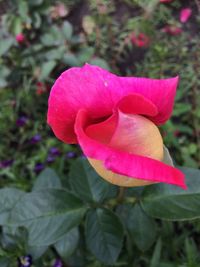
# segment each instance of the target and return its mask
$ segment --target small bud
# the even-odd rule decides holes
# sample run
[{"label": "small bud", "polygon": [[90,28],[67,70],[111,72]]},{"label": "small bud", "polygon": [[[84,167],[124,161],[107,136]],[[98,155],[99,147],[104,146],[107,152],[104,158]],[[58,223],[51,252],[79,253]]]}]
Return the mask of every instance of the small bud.
[{"label": "small bud", "polygon": [[25,37],[23,33],[18,33],[20,34],[17,34],[15,38],[18,43],[21,44],[25,42]]}]

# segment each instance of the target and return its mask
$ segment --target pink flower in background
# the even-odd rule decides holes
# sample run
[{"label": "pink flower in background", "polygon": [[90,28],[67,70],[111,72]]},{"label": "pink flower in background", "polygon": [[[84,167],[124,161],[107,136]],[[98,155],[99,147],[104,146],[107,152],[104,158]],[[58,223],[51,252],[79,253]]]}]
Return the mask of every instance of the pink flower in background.
[{"label": "pink flower in background", "polygon": [[87,64],[82,67],[74,67],[62,73],[53,86],[49,98],[47,119],[56,136],[65,143],[74,144],[79,144],[91,164],[100,176],[114,184],[125,186],[139,186],[157,182],[173,184],[185,188],[184,179],[184,175],[177,169],[163,162],[164,156],[163,141],[157,126],[164,123],[170,118],[173,108],[174,99],[178,82],[178,77],[159,80],[155,79],[117,76],[99,67]]},{"label": "pink flower in background", "polygon": [[25,37],[23,33],[20,33],[16,35],[15,38],[17,42],[21,44],[22,43],[24,43],[25,39]]},{"label": "pink flower in background", "polygon": [[37,95],[41,95],[47,92],[47,85],[46,87],[45,83],[41,82],[37,82],[36,85],[36,93]]},{"label": "pink flower in background", "polygon": [[180,13],[180,22],[185,23],[188,21],[192,13],[192,12],[191,8],[183,8]]},{"label": "pink flower in background", "polygon": [[164,32],[174,36],[179,35],[182,33],[182,28],[172,25],[167,25],[161,30]]},{"label": "pink flower in background", "polygon": [[148,46],[150,41],[148,36],[143,33],[139,33],[139,34],[132,33],[131,38],[131,42],[138,47],[146,47]]},{"label": "pink flower in background", "polygon": [[160,0],[160,3],[169,3],[173,1],[174,0]]}]

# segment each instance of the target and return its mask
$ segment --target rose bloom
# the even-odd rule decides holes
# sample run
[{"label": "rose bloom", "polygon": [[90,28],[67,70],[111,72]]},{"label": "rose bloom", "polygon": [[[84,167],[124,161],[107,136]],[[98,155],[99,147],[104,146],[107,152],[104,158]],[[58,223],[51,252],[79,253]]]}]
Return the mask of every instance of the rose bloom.
[{"label": "rose bloom", "polygon": [[185,23],[188,21],[192,13],[192,12],[191,8],[183,8],[180,13],[180,22]]},{"label": "rose bloom", "polygon": [[69,144],[79,144],[87,158],[98,174],[111,183],[123,186],[140,186],[158,182],[162,182],[176,185],[185,188],[184,179],[184,175],[177,169],[164,163],[164,156],[163,141],[157,126],[166,122],[169,118],[172,112],[174,99],[178,82],[178,77],[166,79],[156,79],[129,77],[119,77],[99,67],[87,64],[82,67],[74,67],[62,73],[53,86],[50,94],[47,119],[55,134],[62,141]]},{"label": "rose bloom", "polygon": [[138,47],[146,47],[148,46],[150,41],[148,36],[143,33],[139,33],[139,34],[132,33],[131,38],[131,40],[132,44],[136,45]]}]

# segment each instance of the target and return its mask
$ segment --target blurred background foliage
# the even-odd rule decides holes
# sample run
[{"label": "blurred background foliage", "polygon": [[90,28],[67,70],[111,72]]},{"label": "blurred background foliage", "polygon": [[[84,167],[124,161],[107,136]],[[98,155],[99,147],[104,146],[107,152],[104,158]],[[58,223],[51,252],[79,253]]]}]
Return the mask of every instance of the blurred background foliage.
[{"label": "blurred background foliage", "polygon": [[[0,186],[13,186],[19,189],[30,190],[35,181],[38,174],[46,167],[53,167],[63,182],[67,186],[67,174],[76,157],[82,157],[79,147],[63,144],[54,137],[46,122],[46,116],[48,97],[51,86],[61,72],[72,66],[81,66],[86,62],[103,67],[119,75],[130,76],[144,76],[154,78],[164,78],[179,75],[180,79],[173,116],[161,129],[164,140],[177,164],[196,168],[200,167],[200,33],[200,6],[199,1],[174,0],[170,1],[148,0],[141,1],[137,0],[65,0],[61,1],[45,0],[0,0],[0,101]],[[149,246],[150,250],[144,253],[134,247],[135,258],[128,252],[132,265],[122,254],[121,261],[113,266],[133,266],[194,267],[199,266],[200,255],[197,248],[200,244],[199,234],[194,238],[194,229],[200,229],[199,223],[190,223],[186,224],[165,222],[159,225],[158,230],[162,228],[163,242],[158,238],[155,247]],[[81,253],[78,249],[76,255],[69,266],[108,266],[101,263],[88,254],[83,265]],[[24,255],[21,244],[23,233],[18,233],[21,239],[14,247],[4,246],[0,249],[0,257],[7,255],[14,260],[19,253],[15,249]],[[53,249],[49,249],[36,266],[47,266],[60,254]],[[181,22],[180,13],[183,8],[189,8],[192,12],[187,21]],[[163,263],[159,263],[162,246],[166,247],[162,253]],[[171,240],[173,233],[178,233],[175,240]],[[77,256],[80,263],[72,263]],[[2,267],[8,265],[1,263]]]}]

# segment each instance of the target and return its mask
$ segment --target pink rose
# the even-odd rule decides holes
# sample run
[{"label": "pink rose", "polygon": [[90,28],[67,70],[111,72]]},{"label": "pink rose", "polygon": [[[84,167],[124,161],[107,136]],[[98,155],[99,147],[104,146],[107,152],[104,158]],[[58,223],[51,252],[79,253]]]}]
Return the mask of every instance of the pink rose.
[{"label": "pink rose", "polygon": [[157,182],[162,182],[177,185],[183,188],[186,188],[183,174],[177,169],[164,163],[163,160],[163,141],[157,126],[166,122],[169,118],[172,112],[174,99],[178,82],[178,77],[158,80],[146,78],[124,77],[117,76],[99,67],[87,64],[83,67],[74,67],[62,73],[53,86],[49,97],[48,116],[48,123],[52,128],[56,136],[65,143],[74,144],[78,143],[91,164],[101,176],[112,183],[124,186],[135,186],[144,185]]},{"label": "pink rose", "polygon": [[148,46],[150,41],[148,36],[143,33],[139,33],[137,36],[135,33],[132,33],[131,38],[131,42],[138,47],[146,47]]},{"label": "pink rose", "polygon": [[192,13],[192,10],[189,8],[183,8],[180,13],[180,22],[185,23],[188,21]]},{"label": "pink rose", "polygon": [[22,43],[24,43],[25,39],[25,37],[23,33],[18,33],[20,34],[17,34],[15,38],[17,42],[21,44]]}]

